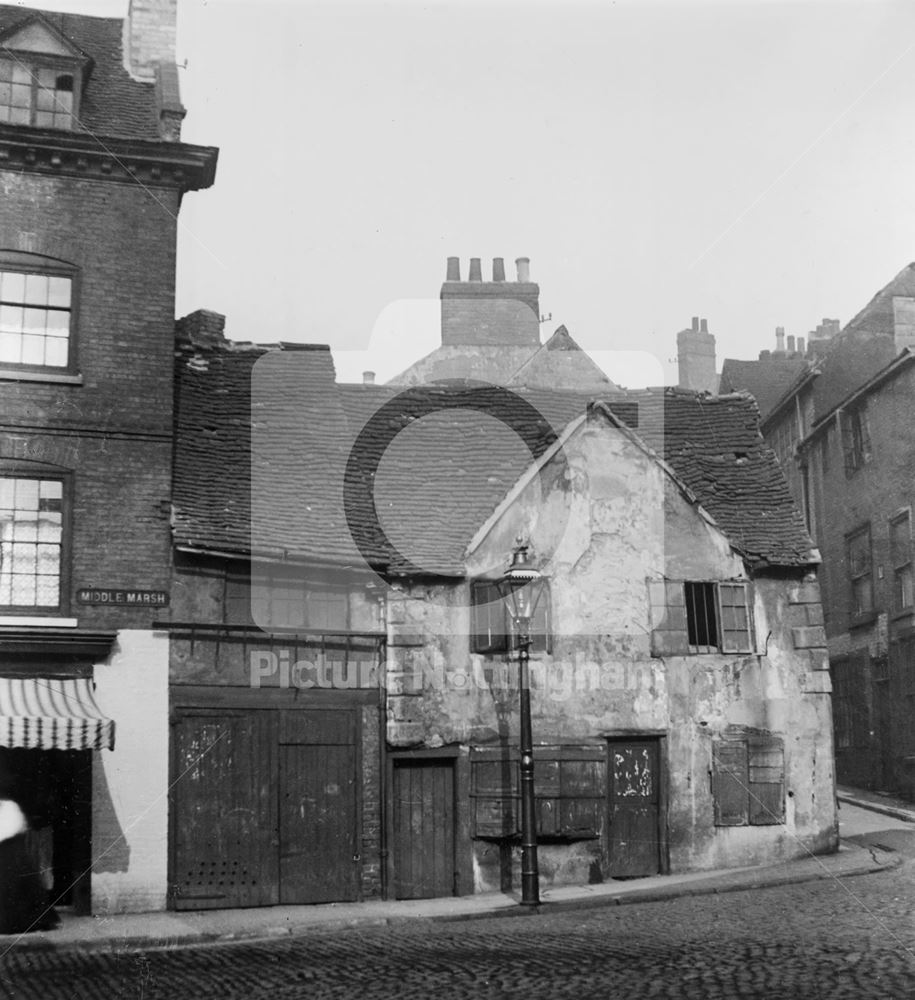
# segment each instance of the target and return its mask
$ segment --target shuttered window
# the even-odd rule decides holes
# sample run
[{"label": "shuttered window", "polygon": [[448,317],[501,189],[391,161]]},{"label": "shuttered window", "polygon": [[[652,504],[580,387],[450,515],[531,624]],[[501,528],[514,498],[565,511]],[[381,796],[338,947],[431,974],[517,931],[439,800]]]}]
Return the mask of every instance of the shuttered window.
[{"label": "shuttered window", "polygon": [[[471,583],[471,648],[474,653],[504,654],[511,650],[511,624],[507,610],[494,581],[477,580]],[[549,594],[545,587],[535,610],[531,625],[531,639],[530,652],[551,652]]]},{"label": "shuttered window", "polygon": [[784,744],[780,738],[761,734],[729,736],[716,740],[713,746],[713,800],[716,826],[775,825],[784,822]]},{"label": "shuttered window", "polygon": [[750,652],[754,649],[749,586],[747,581],[729,581],[725,582],[660,580],[648,582],[652,628],[651,639],[652,656]]},{"label": "shuttered window", "polygon": [[[606,801],[606,750],[600,746],[560,746],[535,748],[534,788],[538,838],[591,839],[600,836],[602,816]],[[474,836],[478,838],[495,838],[512,837],[520,833],[520,781],[519,758],[516,750],[500,748],[472,748],[471,753],[471,797],[473,805]]]}]

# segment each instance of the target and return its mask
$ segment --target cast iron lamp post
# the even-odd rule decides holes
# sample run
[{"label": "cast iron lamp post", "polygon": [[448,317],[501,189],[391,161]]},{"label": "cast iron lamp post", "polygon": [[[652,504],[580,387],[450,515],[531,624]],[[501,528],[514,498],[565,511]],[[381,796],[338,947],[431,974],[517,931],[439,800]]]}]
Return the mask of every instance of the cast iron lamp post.
[{"label": "cast iron lamp post", "polygon": [[511,565],[497,584],[500,595],[512,619],[514,644],[518,651],[520,702],[520,770],[522,857],[522,905],[539,906],[539,878],[537,849],[529,669],[530,625],[545,585],[543,576],[528,559],[528,546],[520,541],[513,553]]}]

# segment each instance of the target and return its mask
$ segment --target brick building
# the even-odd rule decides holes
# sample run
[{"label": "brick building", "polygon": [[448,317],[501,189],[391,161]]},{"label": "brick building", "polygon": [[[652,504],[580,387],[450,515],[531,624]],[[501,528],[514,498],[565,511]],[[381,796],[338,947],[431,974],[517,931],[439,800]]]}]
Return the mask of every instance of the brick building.
[{"label": "brick building", "polygon": [[43,826],[33,835],[48,887],[63,901],[93,912],[153,909],[165,904],[168,764],[168,636],[152,627],[170,590],[169,500],[171,495],[174,298],[177,217],[184,194],[212,184],[217,151],[180,142],[181,108],[174,59],[175,0],[133,0],[126,20],[42,12],[9,4],[0,8],[0,582],[0,768]]},{"label": "brick building", "polygon": [[805,351],[788,358],[769,355],[753,362],[725,362],[721,380],[759,394],[763,432],[777,454],[824,559],[820,575],[834,689],[836,760],[838,780],[852,785],[894,791],[915,799],[915,730],[912,725],[915,610],[911,582],[912,469],[915,464],[915,445],[908,416],[915,390],[912,373],[913,317],[915,313],[915,264],[905,267],[840,331],[836,320],[824,320]]}]

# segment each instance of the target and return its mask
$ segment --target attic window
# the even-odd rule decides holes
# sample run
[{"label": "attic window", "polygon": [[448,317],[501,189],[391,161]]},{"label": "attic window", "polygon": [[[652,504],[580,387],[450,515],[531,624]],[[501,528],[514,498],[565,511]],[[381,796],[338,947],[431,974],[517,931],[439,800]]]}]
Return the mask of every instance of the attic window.
[{"label": "attic window", "polygon": [[60,66],[43,65],[14,56],[0,59],[0,122],[44,128],[72,129],[75,114],[76,83],[74,71],[63,71]]}]

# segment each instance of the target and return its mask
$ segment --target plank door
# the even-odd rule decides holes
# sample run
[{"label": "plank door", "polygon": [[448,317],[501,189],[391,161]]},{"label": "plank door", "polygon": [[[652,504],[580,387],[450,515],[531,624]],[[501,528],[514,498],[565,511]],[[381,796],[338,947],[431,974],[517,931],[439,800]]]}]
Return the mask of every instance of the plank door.
[{"label": "plank door", "polygon": [[659,810],[660,779],[659,772],[659,745],[656,739],[635,739],[610,743],[610,877],[630,877],[656,874],[660,871]]},{"label": "plank door", "polygon": [[394,762],[393,803],[395,893],[396,899],[415,899],[455,895],[455,843],[454,766],[451,760],[405,760]]},{"label": "plank door", "polygon": [[276,736],[273,712],[177,710],[173,730],[174,761],[172,798],[173,820],[172,899],[177,910],[271,905],[278,902],[276,791],[273,782]]},{"label": "plank door", "polygon": [[359,879],[357,754],[355,718],[352,711],[323,710],[319,711],[283,711],[281,721],[279,783],[279,848],[280,902],[290,904],[352,901],[358,898]]}]

